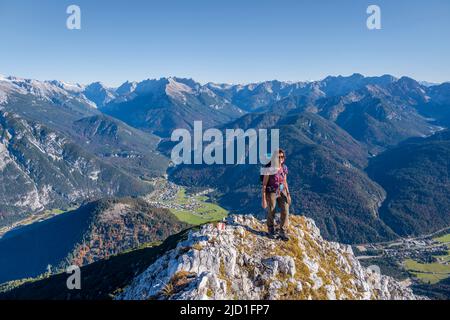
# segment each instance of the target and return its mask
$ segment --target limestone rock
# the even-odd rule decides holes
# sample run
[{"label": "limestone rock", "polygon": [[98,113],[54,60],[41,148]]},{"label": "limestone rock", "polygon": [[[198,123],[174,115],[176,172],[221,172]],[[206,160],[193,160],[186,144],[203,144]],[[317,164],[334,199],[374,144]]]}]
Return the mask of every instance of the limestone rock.
[{"label": "limestone rock", "polygon": [[264,224],[252,216],[234,215],[226,219],[224,228],[219,228],[214,224],[207,224],[198,231],[191,232],[186,240],[178,244],[176,248],[163,255],[144,272],[136,277],[132,282],[116,299],[134,300],[139,299],[316,299],[397,299],[421,299],[408,288],[391,278],[363,268],[355,257],[350,246],[326,241],[321,237],[320,232],[312,219],[292,215],[289,230],[290,240],[285,242],[268,238],[265,232],[266,228]]}]

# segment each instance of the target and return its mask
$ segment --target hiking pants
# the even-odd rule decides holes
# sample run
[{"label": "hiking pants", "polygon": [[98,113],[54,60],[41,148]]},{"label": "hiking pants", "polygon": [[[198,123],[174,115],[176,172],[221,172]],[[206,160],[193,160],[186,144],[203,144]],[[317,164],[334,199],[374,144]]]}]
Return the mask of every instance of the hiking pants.
[{"label": "hiking pants", "polygon": [[286,231],[289,223],[288,219],[289,211],[289,206],[287,198],[283,192],[277,199],[277,193],[267,193],[266,196],[268,206],[268,210],[267,225],[269,230],[273,230],[274,226],[274,220],[276,207],[277,203],[281,211],[281,217],[280,228],[282,231]]}]

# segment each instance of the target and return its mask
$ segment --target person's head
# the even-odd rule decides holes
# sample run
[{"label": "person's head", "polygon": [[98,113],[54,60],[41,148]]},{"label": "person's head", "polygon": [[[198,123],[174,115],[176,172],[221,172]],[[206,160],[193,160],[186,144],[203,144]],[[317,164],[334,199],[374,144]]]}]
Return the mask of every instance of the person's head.
[{"label": "person's head", "polygon": [[271,161],[270,163],[271,167],[276,168],[278,168],[284,164],[285,160],[285,154],[284,150],[280,149],[277,149],[272,155]]},{"label": "person's head", "polygon": [[278,156],[279,164],[282,165],[285,163],[286,158],[284,150],[280,149],[278,151]]}]

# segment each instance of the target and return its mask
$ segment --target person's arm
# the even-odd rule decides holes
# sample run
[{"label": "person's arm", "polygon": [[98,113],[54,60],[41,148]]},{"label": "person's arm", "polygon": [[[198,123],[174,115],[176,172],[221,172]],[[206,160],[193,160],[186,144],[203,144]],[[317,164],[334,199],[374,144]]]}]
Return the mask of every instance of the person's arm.
[{"label": "person's arm", "polygon": [[286,193],[289,206],[291,203],[291,198],[289,189],[287,179],[287,175],[286,173],[285,179],[285,183]]},{"label": "person's arm", "polygon": [[262,205],[263,209],[266,209],[267,207],[266,190],[267,185],[268,183],[269,177],[268,175],[264,175],[262,187]]}]

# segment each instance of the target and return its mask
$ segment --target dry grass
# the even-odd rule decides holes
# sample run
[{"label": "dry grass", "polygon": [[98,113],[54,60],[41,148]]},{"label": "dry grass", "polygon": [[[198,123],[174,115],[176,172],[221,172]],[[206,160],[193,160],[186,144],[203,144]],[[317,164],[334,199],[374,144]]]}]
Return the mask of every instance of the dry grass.
[{"label": "dry grass", "polygon": [[223,261],[223,260],[220,261],[219,272],[219,278],[225,281],[227,286],[227,293],[230,294],[232,293],[232,284],[230,280],[227,276],[226,273],[225,265]]},{"label": "dry grass", "polygon": [[[294,284],[286,278],[280,277],[280,281],[287,284],[280,292],[280,298],[292,300],[297,299],[306,299],[310,298],[320,300],[327,299],[327,294],[325,286],[333,284],[333,278],[339,278],[342,284],[339,289],[335,293],[338,299],[342,297],[349,299],[353,299],[356,297],[349,290],[352,286],[353,275],[345,272],[342,267],[338,265],[338,258],[335,252],[331,250],[323,251],[308,233],[310,231],[307,226],[306,218],[299,216],[291,216],[289,229],[291,234],[296,234],[295,229],[298,228],[304,231],[305,234],[301,240],[304,244],[304,253],[300,248],[297,237],[292,237],[288,242],[282,243],[277,247],[273,253],[281,256],[286,255],[290,256],[295,259],[296,271],[295,280],[300,281],[303,285],[302,291],[298,292]],[[306,285],[307,282],[312,288],[313,283],[310,278],[311,274],[309,269],[303,261],[304,254],[310,257],[315,257],[320,266],[317,276],[321,278],[323,282],[322,287],[317,290],[313,290]]]},{"label": "dry grass", "polygon": [[180,271],[173,275],[173,276],[167,284],[165,285],[160,294],[166,298],[169,298],[175,294],[180,292],[189,285],[191,281],[195,278],[196,274],[191,272],[184,271]]},{"label": "dry grass", "polygon": [[204,248],[204,246],[198,243],[195,243],[192,247],[192,249],[199,251],[203,250]]},{"label": "dry grass", "polygon": [[169,282],[164,287],[161,292],[161,295],[167,298],[170,298],[174,293],[174,289],[173,284]]}]

